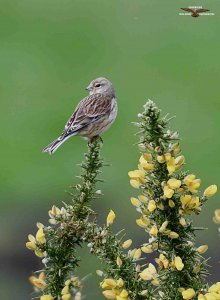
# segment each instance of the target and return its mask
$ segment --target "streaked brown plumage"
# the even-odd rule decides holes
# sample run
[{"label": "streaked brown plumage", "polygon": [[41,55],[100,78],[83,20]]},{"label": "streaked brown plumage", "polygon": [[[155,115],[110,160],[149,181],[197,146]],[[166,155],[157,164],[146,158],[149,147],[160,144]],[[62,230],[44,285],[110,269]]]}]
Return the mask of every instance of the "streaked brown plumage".
[{"label": "streaked brown plumage", "polygon": [[49,152],[50,155],[57,150],[59,146],[60,146],[69,138],[76,135],[84,137],[91,139],[96,136],[100,135],[110,127],[114,121],[116,117],[117,113],[117,101],[114,89],[110,81],[103,77],[101,77],[92,81],[86,89],[89,91],[89,96],[88,96],[81,100],[70,118],[66,124],[63,132],[60,137],[44,148],[43,152]]},{"label": "streaked brown plumage", "polygon": [[199,17],[200,15],[200,13],[207,12],[211,10],[205,9],[198,9],[194,10],[190,8],[180,8],[185,11],[190,12],[192,17]]}]

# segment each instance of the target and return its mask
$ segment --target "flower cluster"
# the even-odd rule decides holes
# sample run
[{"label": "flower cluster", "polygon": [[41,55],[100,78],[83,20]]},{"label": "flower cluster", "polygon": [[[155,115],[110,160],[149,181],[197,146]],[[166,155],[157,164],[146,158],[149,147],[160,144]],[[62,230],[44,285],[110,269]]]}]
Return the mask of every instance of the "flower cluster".
[{"label": "flower cluster", "polygon": [[102,193],[96,187],[96,182],[102,181],[97,177],[100,173],[100,169],[104,164],[99,155],[100,148],[101,144],[97,138],[88,145],[89,151],[85,155],[85,160],[81,165],[82,169],[81,182],[74,187],[75,193],[70,193],[72,200],[72,204],[65,204],[60,208],[54,205],[49,211],[49,227],[37,222],[38,230],[35,237],[32,235],[27,236],[29,240],[26,244],[27,248],[35,252],[36,255],[42,259],[43,266],[43,271],[37,277],[38,271],[29,280],[33,284],[36,295],[40,295],[40,300],[80,300],[83,285],[83,281],[74,276],[75,270],[78,266],[80,259],[76,253],[76,249],[83,243],[87,243],[90,252],[98,257],[106,266],[104,271],[98,270],[97,274],[102,276],[105,283],[110,279],[117,284],[109,286],[102,284],[103,292],[103,296],[108,299],[115,299],[119,300],[128,299],[151,299],[151,289],[146,281],[139,281],[137,270],[138,267],[137,262],[141,255],[141,249],[128,250],[132,243],[131,239],[123,241],[124,234],[120,235],[123,231],[116,234],[111,231],[111,226],[115,220],[116,216],[112,209],[108,214],[106,220],[106,225],[100,226],[97,224],[95,214],[90,205],[91,201]]},{"label": "flower cluster", "polygon": [[26,243],[26,247],[30,250],[32,250],[34,251],[36,256],[40,257],[44,257],[44,254],[42,250],[43,247],[42,247],[46,242],[44,230],[44,225],[40,223],[37,223],[38,230],[35,238],[33,235],[29,234],[28,236],[28,240],[30,240]]},{"label": "flower cluster", "polygon": [[[139,114],[140,122],[136,123],[139,129],[140,140],[138,144],[141,153],[137,168],[128,173],[131,186],[138,191],[138,195],[131,198],[131,202],[140,215],[136,220],[136,224],[149,234],[142,245],[133,245],[132,238],[123,239],[126,235],[123,229],[115,234],[112,230],[112,226],[116,219],[116,213],[111,209],[106,218],[106,222],[102,227],[98,224],[95,213],[91,207],[92,200],[103,193],[95,186],[102,180],[98,178],[101,167],[105,165],[100,157],[100,150],[101,144],[98,138],[93,139],[88,145],[88,151],[85,155],[85,160],[81,165],[82,171],[80,176],[81,182],[73,187],[75,192],[70,192],[72,199],[70,204],[64,203],[63,207],[52,206],[49,212],[49,226],[38,223],[36,235],[28,235],[28,241],[25,246],[31,250],[42,260],[43,268],[32,275],[29,280],[33,286],[37,298],[41,300],[82,300],[83,280],[75,276],[75,271],[79,264],[80,259],[76,253],[77,248],[85,242],[91,254],[96,255],[104,265],[102,270],[97,270],[96,274],[102,278],[100,285],[104,299],[121,300],[215,300],[220,299],[220,283],[218,282],[209,287],[205,280],[207,269],[206,259],[201,255],[208,250],[208,245],[195,246],[195,233],[197,229],[189,219],[189,215],[200,213],[205,202],[217,192],[217,185],[210,185],[201,194],[201,180],[193,173],[186,172],[181,169],[185,164],[185,157],[182,155],[177,133],[167,129],[170,120],[166,117],[160,119],[160,111],[152,101],[148,101],[144,108],[143,113]],[[146,254],[153,252],[157,253],[154,263],[146,262]],[[213,220],[220,224],[220,210],[216,210]]]},{"label": "flower cluster", "polygon": [[34,275],[29,278],[34,287],[36,293],[40,294],[40,300],[67,300],[71,299],[80,300],[81,296],[82,283],[74,274],[75,270],[78,266],[79,258],[76,254],[76,250],[85,240],[85,234],[89,217],[93,215],[94,213],[89,206],[90,201],[95,198],[99,193],[96,189],[95,184],[100,180],[96,177],[100,174],[100,169],[103,165],[103,161],[100,158],[99,153],[101,144],[98,139],[94,139],[88,146],[89,151],[85,155],[85,160],[82,164],[81,184],[78,184],[74,187],[75,193],[70,192],[72,199],[72,204],[65,204],[60,208],[54,205],[49,211],[49,227],[37,222],[38,229],[36,236],[30,235],[28,237],[29,241],[25,244],[27,248],[34,251],[36,255],[42,259],[43,266],[43,272],[38,276]]},{"label": "flower cluster", "polygon": [[[160,252],[159,257],[155,259],[158,266],[158,272],[153,264],[150,264],[148,268],[140,272],[140,278],[147,280],[156,280],[160,286],[160,291],[158,299],[168,300],[173,299],[191,299],[195,296],[205,287],[204,276],[206,273],[206,260],[200,255],[207,250],[208,246],[204,245],[196,249],[194,241],[195,229],[186,216],[194,213],[199,214],[204,203],[217,192],[217,185],[211,185],[200,195],[201,180],[197,178],[195,174],[190,174],[181,170],[185,162],[185,157],[181,154],[181,150],[178,138],[178,133],[166,129],[169,122],[168,117],[160,118],[160,111],[150,99],[144,107],[144,112],[139,115],[141,121],[135,124],[140,129],[139,133],[140,137],[139,147],[141,154],[137,169],[128,173],[131,186],[137,189],[142,193],[136,198],[132,197],[131,202],[142,216],[136,220],[137,225],[147,231],[150,237],[147,243],[145,243],[141,249],[145,249],[147,254],[155,250]],[[190,293],[192,290],[196,293],[190,298],[184,298],[186,294]]]},{"label": "flower cluster", "polygon": [[112,278],[107,278],[102,281],[100,285],[103,290],[104,288],[103,295],[108,299],[127,300],[129,300],[130,299],[128,293],[124,287],[124,282],[121,278],[117,280],[111,279]]},{"label": "flower cluster", "polygon": [[129,249],[132,245],[132,239],[123,240],[124,235],[120,236],[123,232],[123,230],[115,235],[111,230],[111,226],[116,218],[116,214],[111,209],[106,218],[106,226],[101,227],[94,223],[93,224],[87,233],[89,242],[88,246],[91,253],[96,255],[106,266],[104,270],[96,270],[97,275],[103,277],[103,279],[100,285],[103,290],[103,296],[107,299],[114,299],[118,300],[129,299],[134,299],[138,300],[145,299],[152,299],[153,289],[146,280],[140,280],[139,274],[140,270],[140,266],[137,262],[140,260],[143,251],[139,248]]}]

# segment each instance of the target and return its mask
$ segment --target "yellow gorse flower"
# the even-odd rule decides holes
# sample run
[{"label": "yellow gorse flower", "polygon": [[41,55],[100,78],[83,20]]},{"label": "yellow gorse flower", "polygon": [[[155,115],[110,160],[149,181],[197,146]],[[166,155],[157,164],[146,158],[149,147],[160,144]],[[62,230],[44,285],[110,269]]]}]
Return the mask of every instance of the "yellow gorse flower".
[{"label": "yellow gorse flower", "polygon": [[182,202],[183,213],[185,214],[189,214],[194,210],[199,212],[201,204],[200,199],[198,196],[186,195],[182,195],[180,198],[181,204]]},{"label": "yellow gorse flower", "polygon": [[170,188],[168,187],[170,186],[165,185],[163,190],[164,192],[164,196],[169,199],[172,198],[173,194],[174,194],[174,190]]},{"label": "yellow gorse flower", "polygon": [[71,294],[70,293],[62,295],[62,298],[60,299],[65,300],[70,300],[71,298]]},{"label": "yellow gorse flower", "polygon": [[40,297],[40,300],[54,300],[54,298],[50,295],[44,295]]},{"label": "yellow gorse flower", "polygon": [[33,235],[29,234],[28,236],[28,240],[30,240],[26,243],[26,247],[30,250],[36,251],[35,252],[36,256],[41,257],[43,257],[44,256],[42,251],[38,249],[37,243],[38,244],[44,244],[46,241],[45,236],[44,229],[42,224],[38,223],[37,225],[39,229],[38,230],[35,238]]},{"label": "yellow gorse flower", "polygon": [[181,258],[178,256],[176,258],[175,256],[174,263],[174,267],[179,271],[181,271],[184,267],[184,265]]},{"label": "yellow gorse flower", "polygon": [[150,200],[147,207],[150,212],[152,212],[157,208],[156,203],[154,200]]},{"label": "yellow gorse flower", "polygon": [[188,190],[192,193],[196,193],[198,192],[198,188],[199,188],[201,184],[201,180],[200,179],[196,179],[196,176],[193,174],[189,174],[191,175],[187,175],[184,179],[184,183],[186,184]]},{"label": "yellow gorse flower", "polygon": [[173,231],[169,232],[168,236],[172,239],[176,239],[179,238],[179,234]]},{"label": "yellow gorse flower", "polygon": [[181,185],[181,181],[174,178],[172,178],[168,180],[167,183],[167,184],[169,188],[174,190],[179,188]]},{"label": "yellow gorse flower", "polygon": [[144,216],[142,216],[142,217],[136,220],[137,225],[143,228],[147,228],[150,224],[150,219]]},{"label": "yellow gorse flower", "polygon": [[130,239],[126,240],[124,243],[123,241],[122,247],[123,249],[127,249],[131,246],[132,242],[132,241],[133,240]]},{"label": "yellow gorse flower", "polygon": [[30,276],[29,279],[30,283],[36,287],[40,289],[44,289],[44,288],[46,285],[46,283],[44,279],[45,279],[45,273],[43,272],[41,272],[38,277],[34,276]]},{"label": "yellow gorse flower", "polygon": [[208,245],[203,245],[199,247],[198,246],[197,251],[201,254],[205,253],[208,249]]},{"label": "yellow gorse flower", "polygon": [[107,224],[107,226],[112,225],[116,217],[116,216],[113,210],[110,210],[109,214],[108,214],[106,222]]},{"label": "yellow gorse flower", "polygon": [[139,275],[141,278],[141,279],[146,280],[151,280],[156,279],[157,275],[157,273],[156,269],[154,265],[150,263],[148,267],[142,271]]},{"label": "yellow gorse flower", "polygon": [[155,164],[151,163],[152,159],[152,155],[147,153],[145,154],[144,154],[141,156],[139,160],[140,164],[138,166],[140,170],[144,170],[148,172],[153,171],[154,167],[154,165]]},{"label": "yellow gorse flower", "polygon": [[176,155],[180,153],[180,149],[176,150],[173,149],[171,150],[172,154],[170,153],[166,153],[163,155],[161,155],[157,156],[157,161],[160,163],[166,163],[167,167],[167,169],[170,175],[171,175],[176,171],[177,171],[181,168],[185,161],[185,160],[184,156],[178,156],[175,158]]},{"label": "yellow gorse flower", "polygon": [[118,256],[116,260],[116,264],[120,267],[122,266],[122,261],[120,257]]},{"label": "yellow gorse flower", "polygon": [[140,248],[136,248],[134,249],[129,252],[129,256],[134,260],[138,260],[141,256],[142,253]]},{"label": "yellow gorse flower", "polygon": [[110,278],[106,278],[108,279],[103,280],[100,285],[105,291],[102,292],[105,298],[109,299],[124,300],[129,300],[129,296],[127,291],[123,288],[124,284],[124,281],[120,278],[119,280],[115,280]]},{"label": "yellow gorse flower", "polygon": [[220,223],[220,209],[216,209],[218,210],[215,210],[215,214],[213,218],[213,221],[216,223]]},{"label": "yellow gorse flower", "polygon": [[141,251],[145,253],[152,253],[153,251],[154,250],[152,245],[150,244],[148,245],[146,245],[141,247]]},{"label": "yellow gorse flower", "polygon": [[131,178],[130,182],[131,186],[135,188],[139,188],[141,185],[145,183],[145,171],[143,170],[136,170],[128,172],[129,177]]},{"label": "yellow gorse flower", "polygon": [[210,185],[209,187],[205,189],[204,194],[205,197],[210,197],[214,195],[217,191],[217,186],[215,185]]},{"label": "yellow gorse flower", "polygon": [[183,291],[182,290],[182,295],[183,299],[188,300],[192,299],[195,295],[196,294],[194,290],[195,289],[190,288],[188,289],[187,289]]},{"label": "yellow gorse flower", "polygon": [[155,260],[157,264],[158,264],[160,269],[164,269],[162,268],[167,269],[169,266],[169,262],[165,255],[164,254],[160,254],[158,259],[157,257]]},{"label": "yellow gorse flower", "polygon": [[46,242],[45,235],[43,228],[42,227],[40,228],[39,229],[36,234],[36,241],[41,244],[45,243]]},{"label": "yellow gorse flower", "polygon": [[167,221],[163,222],[163,223],[159,229],[159,232],[162,233],[166,230],[168,223],[168,221]]},{"label": "yellow gorse flower", "polygon": [[137,207],[141,206],[141,201],[139,199],[132,197],[131,198],[131,202],[133,206]]},{"label": "yellow gorse flower", "polygon": [[153,225],[149,231],[149,234],[153,236],[157,236],[158,232],[158,229],[156,225]]}]

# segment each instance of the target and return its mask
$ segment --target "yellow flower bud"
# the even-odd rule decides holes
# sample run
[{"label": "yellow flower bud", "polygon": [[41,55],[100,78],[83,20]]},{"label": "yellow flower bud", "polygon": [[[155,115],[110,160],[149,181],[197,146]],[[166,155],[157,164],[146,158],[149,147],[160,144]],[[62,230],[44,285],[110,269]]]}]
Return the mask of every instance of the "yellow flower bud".
[{"label": "yellow flower bud", "polygon": [[104,273],[102,272],[104,271],[99,270],[96,270],[96,274],[101,277],[101,275],[102,277]]},{"label": "yellow flower bud", "polygon": [[137,198],[132,197],[131,200],[132,205],[136,207],[138,207],[142,204],[141,203]]},{"label": "yellow flower bud", "polygon": [[186,221],[182,216],[179,221],[179,222],[182,226],[186,226]]},{"label": "yellow flower bud", "polygon": [[176,168],[175,163],[175,158],[172,157],[167,163],[167,169],[170,175],[171,175],[175,172]]},{"label": "yellow flower bud", "polygon": [[181,258],[178,256],[176,258],[175,256],[174,263],[174,264],[177,270],[180,271],[184,268],[184,265]]},{"label": "yellow flower bud", "polygon": [[172,208],[175,207],[175,204],[173,200],[169,200],[169,202],[168,202],[170,207]]},{"label": "yellow flower bud", "polygon": [[157,156],[157,161],[160,163],[164,163],[165,162],[165,158],[162,154],[162,156]]},{"label": "yellow flower bud", "polygon": [[183,291],[182,294],[183,299],[188,300],[192,299],[195,295],[196,294],[194,290],[195,289],[190,288],[188,289]]},{"label": "yellow flower bud", "polygon": [[70,300],[71,298],[71,294],[69,293],[61,296],[63,297],[60,299],[65,300]]},{"label": "yellow flower bud", "polygon": [[208,249],[208,245],[203,245],[199,247],[198,246],[197,251],[201,254],[205,253]]},{"label": "yellow flower bud", "polygon": [[108,214],[106,222],[107,222],[107,226],[112,225],[116,217],[116,216],[113,210],[110,210],[109,214]]},{"label": "yellow flower bud", "polygon": [[131,179],[130,181],[130,185],[134,188],[139,188],[141,185],[140,181],[135,179]]},{"label": "yellow flower bud", "polygon": [[141,247],[142,252],[147,253],[152,253],[153,252],[153,248],[152,245],[149,245]]},{"label": "yellow flower bud", "polygon": [[164,192],[164,196],[169,199],[170,198],[173,196],[174,192],[172,189],[171,189],[166,185],[165,185],[163,190]]},{"label": "yellow flower bud", "polygon": [[146,203],[150,200],[145,196],[143,195],[139,195],[138,198],[141,202]]},{"label": "yellow flower bud", "polygon": [[181,185],[181,181],[174,178],[172,178],[168,180],[167,183],[168,187],[172,189],[176,189],[180,187]]},{"label": "yellow flower bud", "polygon": [[128,293],[124,288],[120,294],[120,297],[125,298],[129,297],[128,296]]},{"label": "yellow flower bud", "polygon": [[151,213],[152,212],[156,209],[156,202],[154,200],[150,200],[148,204],[148,209]]},{"label": "yellow flower bud", "polygon": [[216,209],[218,210],[215,210],[215,216],[213,217],[213,221],[216,223],[220,223],[220,209]]},{"label": "yellow flower bud", "polygon": [[215,185],[211,185],[207,188],[205,189],[207,190],[205,190],[203,195],[206,197],[210,197],[214,195],[217,191],[217,186]]},{"label": "yellow flower bud", "polygon": [[115,290],[107,290],[102,292],[105,298],[110,299],[116,299],[116,295],[114,291]]},{"label": "yellow flower bud", "polygon": [[66,286],[62,289],[61,294],[64,295],[69,293],[69,285],[64,285]]},{"label": "yellow flower bud", "polygon": [[142,278],[140,279],[147,280],[151,280],[155,278],[157,274],[157,273],[156,269],[154,265],[150,263],[148,267],[148,268],[145,269],[138,275]]},{"label": "yellow flower bud", "polygon": [[26,248],[28,248],[30,250],[36,250],[36,244],[32,242],[27,242],[26,244]]},{"label": "yellow flower bud", "polygon": [[43,252],[39,250],[35,250],[35,255],[42,258],[43,256],[44,258],[44,256]]},{"label": "yellow flower bud", "polygon": [[39,229],[36,234],[36,240],[38,243],[42,243],[42,244],[46,242],[44,231],[42,227],[40,228]]},{"label": "yellow flower bud", "polygon": [[120,257],[117,257],[116,262],[116,263],[120,268],[122,264],[122,261]]},{"label": "yellow flower bud", "polygon": [[167,221],[163,222],[163,223],[159,229],[159,232],[162,233],[166,230],[168,223],[168,221]]},{"label": "yellow flower bud", "polygon": [[131,245],[132,244],[132,240],[130,239],[126,240],[122,245],[123,250],[124,249],[128,249]]},{"label": "yellow flower bud", "polygon": [[121,287],[120,288],[124,286],[124,282],[121,278],[117,280],[117,287]]},{"label": "yellow flower bud", "polygon": [[115,288],[117,284],[117,283],[114,279],[108,278],[106,279],[100,284],[103,289],[108,289]]},{"label": "yellow flower bud", "polygon": [[139,247],[138,249],[134,249],[135,251],[133,253],[132,258],[135,259],[139,259],[140,258],[142,253],[141,254],[141,250]]},{"label": "yellow flower bud", "polygon": [[40,297],[40,300],[53,300],[54,298],[50,295],[44,295]]},{"label": "yellow flower bud", "polygon": [[172,239],[177,239],[179,236],[179,234],[173,231],[172,230],[169,234],[169,237]]},{"label": "yellow flower bud", "polygon": [[150,220],[146,217],[141,217],[141,218],[136,220],[137,225],[143,228],[147,228],[150,223]]},{"label": "yellow flower bud", "polygon": [[158,229],[156,225],[153,225],[150,230],[149,233],[150,235],[155,236],[158,234]]}]

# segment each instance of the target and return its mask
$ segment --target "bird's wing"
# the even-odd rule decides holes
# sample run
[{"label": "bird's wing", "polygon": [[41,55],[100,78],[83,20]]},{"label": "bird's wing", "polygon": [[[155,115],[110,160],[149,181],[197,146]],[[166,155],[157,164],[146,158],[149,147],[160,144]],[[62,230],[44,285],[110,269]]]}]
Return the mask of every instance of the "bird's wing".
[{"label": "bird's wing", "polygon": [[82,128],[95,121],[99,118],[107,113],[111,110],[111,106],[112,102],[110,97],[104,96],[101,94],[93,94],[95,95],[90,95],[80,101],[74,112],[66,124],[65,127],[64,131],[62,135],[65,136],[77,131]]},{"label": "bird's wing", "polygon": [[183,10],[189,12],[194,13],[194,10],[189,8],[180,8]]},{"label": "bird's wing", "polygon": [[208,9],[197,9],[196,12],[199,13],[211,11]]}]

